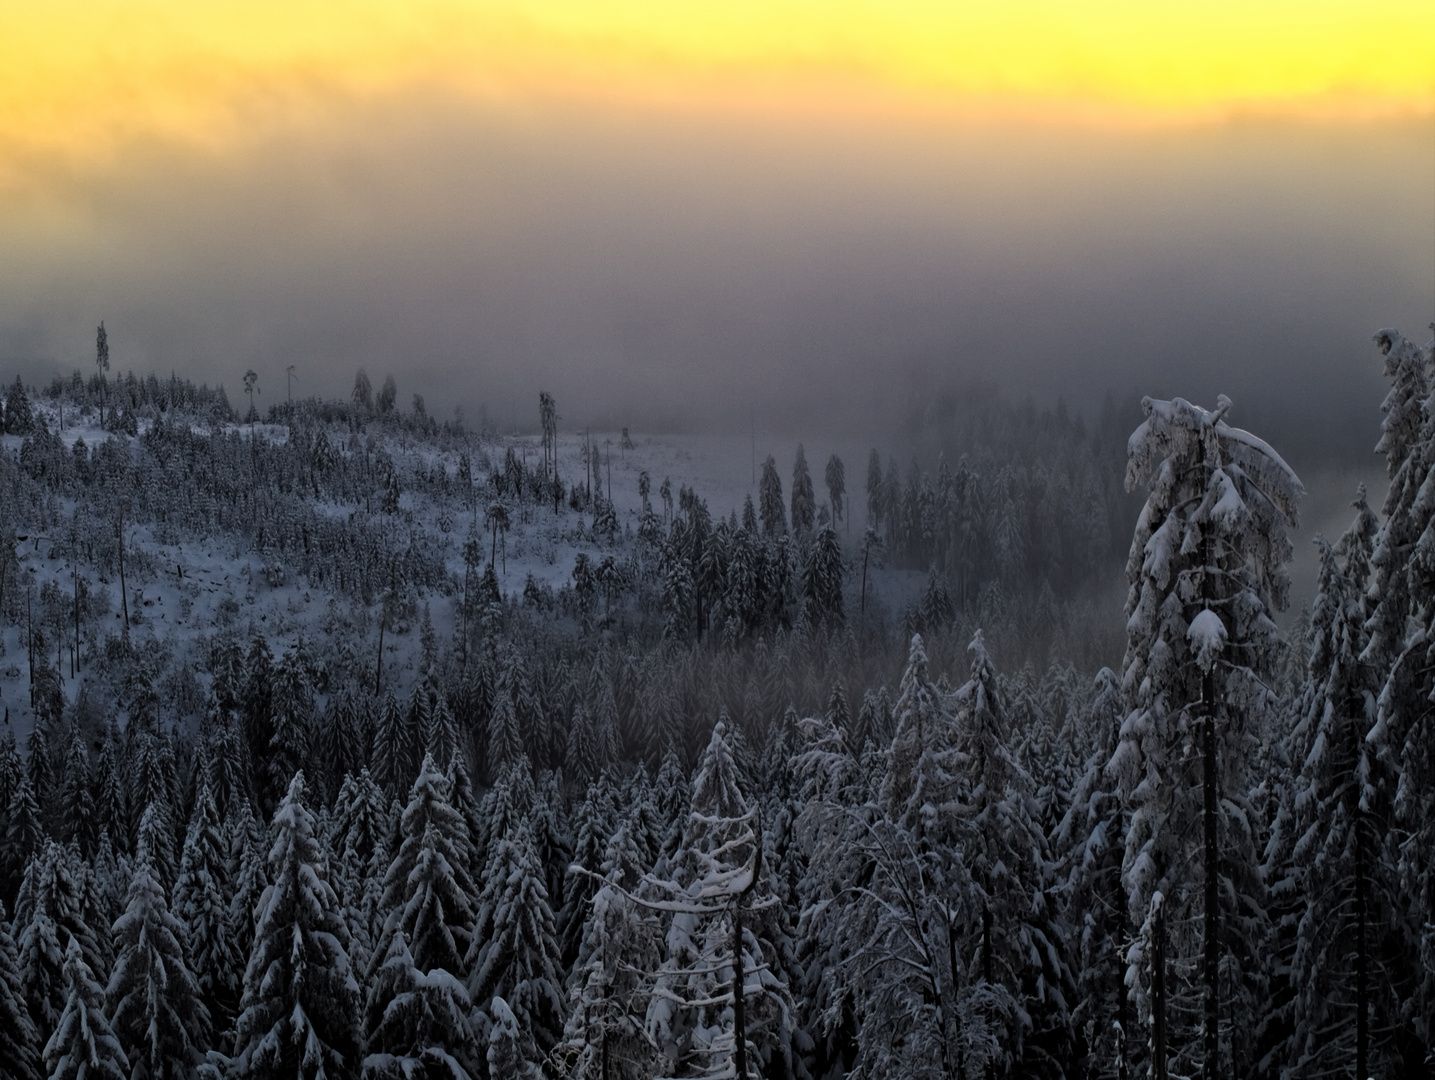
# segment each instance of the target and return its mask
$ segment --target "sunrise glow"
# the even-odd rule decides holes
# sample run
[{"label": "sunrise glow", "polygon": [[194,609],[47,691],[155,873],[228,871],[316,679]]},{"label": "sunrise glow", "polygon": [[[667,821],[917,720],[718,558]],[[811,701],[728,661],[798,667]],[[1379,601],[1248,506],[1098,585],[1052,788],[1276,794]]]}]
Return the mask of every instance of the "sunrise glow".
[{"label": "sunrise glow", "polygon": [[1362,117],[1429,113],[1434,102],[1435,5],[1397,0],[1362,3],[1079,3],[1039,0],[997,5],[846,0],[685,2],[658,0],[457,3],[307,0],[224,2],[54,0],[47,4],[7,5],[0,22],[0,152],[91,155],[135,139],[223,145],[258,129],[322,118],[334,102],[431,92],[501,109],[575,103],[755,111],[888,112],[977,118],[1016,115],[1047,121],[1183,122],[1244,112]]}]

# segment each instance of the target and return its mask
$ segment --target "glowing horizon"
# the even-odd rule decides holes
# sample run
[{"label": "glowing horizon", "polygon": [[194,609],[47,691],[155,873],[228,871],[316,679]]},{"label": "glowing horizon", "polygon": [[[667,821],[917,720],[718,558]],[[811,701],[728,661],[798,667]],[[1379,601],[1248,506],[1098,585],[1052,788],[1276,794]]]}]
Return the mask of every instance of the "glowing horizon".
[{"label": "glowing horizon", "polygon": [[0,151],[17,158],[33,154],[90,158],[132,141],[154,140],[223,147],[269,127],[322,119],[332,100],[369,103],[395,93],[438,92],[501,110],[574,103],[755,113],[887,114],[1063,123],[1172,124],[1252,113],[1339,119],[1428,115],[1435,110],[1435,69],[1421,59],[1435,43],[1435,5],[1386,0],[1361,5],[1229,2],[1159,6],[1122,0],[1083,4],[1033,0],[987,11],[935,3],[871,3],[860,0],[688,3],[658,0],[466,3],[303,0],[191,4],[172,1],[54,0],[0,14]]}]

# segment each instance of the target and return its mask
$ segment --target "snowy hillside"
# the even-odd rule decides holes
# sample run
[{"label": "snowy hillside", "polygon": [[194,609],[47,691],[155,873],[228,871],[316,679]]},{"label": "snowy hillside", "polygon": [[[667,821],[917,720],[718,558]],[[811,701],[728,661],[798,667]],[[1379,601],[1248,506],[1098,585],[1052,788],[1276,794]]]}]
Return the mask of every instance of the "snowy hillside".
[{"label": "snowy hillside", "polygon": [[[911,459],[850,445],[563,431],[543,394],[538,435],[479,434],[396,405],[394,386],[237,417],[222,393],[173,379],[81,380],[5,390],[0,479],[0,1080],[101,1074],[116,1079],[617,1077],[1122,1076],[1160,1056],[1177,1076],[1225,1060],[1234,1076],[1349,1070],[1409,1075],[1428,1041],[1430,844],[1430,579],[1423,554],[1435,419],[1424,409],[1435,355],[1390,333],[1379,338],[1393,386],[1382,444],[1392,479],[1380,516],[1362,501],[1336,543],[1321,542],[1315,594],[1292,597],[1288,567],[1303,485],[1273,447],[1230,423],[1231,405],[1148,400],[1119,467],[1110,438],[1058,413],[991,406],[955,455]],[[1294,637],[1279,628],[1288,600],[1309,609]],[[1125,609],[1110,603],[1124,557]]]}]

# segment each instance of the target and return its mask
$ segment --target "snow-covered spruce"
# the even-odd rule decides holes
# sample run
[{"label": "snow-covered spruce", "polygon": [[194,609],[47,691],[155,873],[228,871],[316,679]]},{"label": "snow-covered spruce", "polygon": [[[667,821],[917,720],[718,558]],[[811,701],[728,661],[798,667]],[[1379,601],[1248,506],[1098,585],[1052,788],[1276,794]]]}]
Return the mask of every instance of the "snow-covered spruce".
[{"label": "snow-covered spruce", "polygon": [[228,1076],[257,1080],[288,1078],[344,1080],[354,1074],[359,1061],[358,990],[347,956],[348,931],[327,878],[326,860],[316,837],[314,816],[304,805],[304,774],[296,773],[274,815],[267,869],[272,882],[266,887],[254,911],[254,942],[245,975],[243,996],[236,1025],[236,1053],[225,1069]]},{"label": "snow-covered spruce", "polygon": [[1247,1067],[1253,1058],[1252,1028],[1230,1023],[1233,1015],[1252,1015],[1263,998],[1267,972],[1251,960],[1260,946],[1266,898],[1258,871],[1259,829],[1246,770],[1274,702],[1267,683],[1281,641],[1272,613],[1286,604],[1288,536],[1303,489],[1295,474],[1266,442],[1227,424],[1228,399],[1209,411],[1180,400],[1143,400],[1146,418],[1129,439],[1127,487],[1149,489],[1128,558],[1127,647],[1121,676],[1126,715],[1108,771],[1117,781],[1130,816],[1123,867],[1130,925],[1144,925],[1155,893],[1163,893],[1169,994],[1164,1016],[1152,1017],[1150,957],[1137,947],[1131,951],[1127,981],[1133,989],[1139,1019],[1166,1040],[1151,1052],[1169,1056],[1175,1072]]}]

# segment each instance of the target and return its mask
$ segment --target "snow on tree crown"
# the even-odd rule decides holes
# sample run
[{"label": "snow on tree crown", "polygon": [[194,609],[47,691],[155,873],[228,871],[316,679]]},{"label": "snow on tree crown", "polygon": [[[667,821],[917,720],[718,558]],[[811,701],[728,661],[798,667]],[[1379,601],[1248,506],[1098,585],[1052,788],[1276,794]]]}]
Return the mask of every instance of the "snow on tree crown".
[{"label": "snow on tree crown", "polygon": [[727,740],[727,730],[725,721],[720,718],[715,725],[709,744],[705,750],[693,782],[692,808],[697,812],[722,817],[741,818],[748,811],[748,804],[739,784],[736,764]]}]

